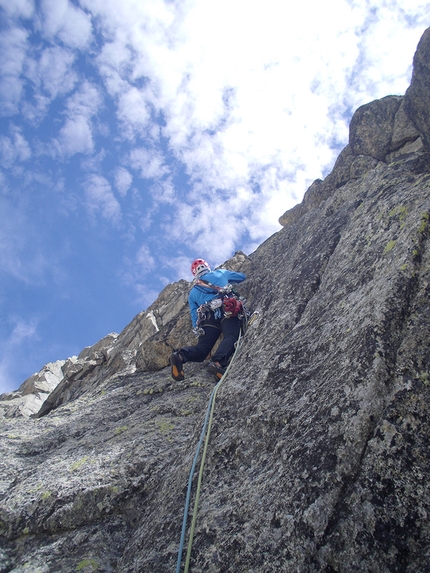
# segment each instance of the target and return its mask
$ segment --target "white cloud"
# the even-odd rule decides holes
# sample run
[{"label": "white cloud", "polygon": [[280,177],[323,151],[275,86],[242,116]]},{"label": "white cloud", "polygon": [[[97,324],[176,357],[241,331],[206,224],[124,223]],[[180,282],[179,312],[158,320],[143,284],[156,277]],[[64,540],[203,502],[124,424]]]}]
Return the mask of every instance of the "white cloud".
[{"label": "white cloud", "polygon": [[[184,197],[184,219],[178,225],[185,236],[194,237],[192,229],[199,229],[201,241],[208,240],[217,225],[210,220],[201,228],[202,215],[192,208],[193,201],[211,198],[220,190],[234,199],[237,188],[243,189],[241,210],[234,215],[238,220],[245,215],[249,222],[251,236],[261,238],[277,228],[277,218],[292,204],[291,195],[297,202],[314,178],[322,176],[322,170],[334,160],[330,139],[341,137],[347,139],[346,119],[330,117],[334,96],[338,97],[359,52],[353,12],[347,3],[339,0],[333,8],[351,32],[338,28],[331,11],[319,3],[312,3],[312,9],[300,4],[293,9],[273,0],[263,7],[258,3],[221,1],[216,4],[190,2],[156,9],[161,4],[154,2],[144,6],[132,3],[123,4],[116,17],[117,26],[113,26],[113,3],[91,3],[87,7],[103,15],[111,40],[104,48],[101,70],[112,93],[124,90],[118,101],[118,114],[135,131],[149,121],[148,104],[163,112],[166,123],[163,134],[168,140],[172,151],[186,166],[195,187]],[[165,172],[162,158],[157,152],[140,147],[130,152],[130,164],[144,178],[160,178]],[[233,219],[225,229],[226,241],[230,244],[236,238]],[[145,89],[124,88],[140,78],[145,78]],[[308,32],[305,39],[302,31],[305,20]],[[303,176],[305,164],[308,176]]]},{"label": "white cloud", "polygon": [[54,46],[42,50],[39,58],[34,57],[33,54],[28,54],[26,60],[26,75],[33,91],[33,97],[30,99],[26,99],[21,103],[22,115],[32,124],[39,125],[49,111],[53,101],[62,96],[69,94],[75,87],[79,80],[78,74],[73,68],[75,61],[75,54],[70,50],[58,46]]},{"label": "white cloud", "polygon": [[27,46],[27,40],[28,34],[24,29],[16,27],[12,27],[9,29],[3,29],[0,35],[0,115],[5,116],[11,116],[18,112],[18,105],[22,95],[23,89],[23,82],[22,75]]},{"label": "white cloud", "polygon": [[65,124],[62,128],[59,135],[59,141],[62,153],[66,156],[71,156],[77,153],[82,153],[86,154],[92,152],[94,147],[93,142],[91,127],[87,118],[81,115],[77,115],[72,118],[67,119]]},{"label": "white cloud", "polygon": [[155,268],[155,262],[154,258],[151,254],[150,250],[147,245],[142,245],[139,249],[137,253],[136,260],[136,264],[138,265],[139,273],[145,275],[150,272]]},{"label": "white cloud", "polygon": [[92,117],[98,112],[102,99],[99,91],[94,85],[89,82],[85,81],[75,93],[68,98],[66,106],[66,113],[67,118],[59,133],[58,144],[61,154],[67,157],[71,156],[77,153],[89,154],[93,151],[94,147],[92,132]]},{"label": "white cloud", "polygon": [[127,192],[130,188],[133,180],[132,176],[127,169],[123,167],[119,167],[116,171],[114,178],[116,187],[121,196],[125,196]]},{"label": "white cloud", "polygon": [[134,87],[130,87],[127,91],[119,96],[118,101],[118,111],[117,113],[119,121],[123,124],[124,135],[133,140],[136,134],[141,134],[148,130],[148,125],[150,118],[150,113],[147,107],[146,97],[144,92]]},{"label": "white cloud", "polygon": [[66,107],[69,115],[81,115],[89,117],[97,113],[102,102],[102,97],[99,88],[88,80],[84,80],[77,91],[73,95],[68,98]]},{"label": "white cloud", "polygon": [[70,92],[74,88],[78,81],[78,75],[73,68],[76,56],[73,52],[58,46],[54,46],[43,50],[35,72],[42,82],[44,89],[53,100],[59,95],[64,95]]},{"label": "white cloud", "polygon": [[2,167],[6,169],[11,168],[18,162],[26,162],[31,156],[31,151],[28,143],[22,134],[20,129],[12,126],[10,136],[0,136],[0,163]]},{"label": "white cloud", "polygon": [[90,16],[78,8],[73,4],[67,0],[42,0],[41,5],[44,18],[43,17],[42,29],[44,34],[49,38],[53,38],[56,36],[69,47],[82,49],[87,46],[91,38],[92,28]]},{"label": "white cloud", "polygon": [[[178,155],[186,164],[194,179],[206,182],[208,195],[219,187],[233,194],[239,184],[248,189],[242,206],[249,219],[251,236],[262,238],[275,227],[277,218],[300,198],[313,179],[320,177],[334,161],[337,153],[332,150],[333,141],[347,143],[349,117],[344,117],[344,111],[391,92],[392,75],[384,68],[384,58],[377,62],[377,84],[368,82],[366,94],[349,94],[348,83],[350,77],[361,73],[359,55],[369,50],[360,42],[359,28],[367,16],[362,4],[357,9],[339,1],[328,10],[324,3],[299,4],[292,8],[284,3],[270,2],[264,6],[264,14],[254,9],[256,4],[248,3],[240,18],[229,9],[229,21],[222,22],[223,2],[217,3],[215,10],[201,4],[187,15],[184,30],[186,56],[182,62],[177,52],[172,58],[178,64],[173,78],[182,77],[182,83],[172,87],[168,67],[159,66],[160,73],[165,72],[161,92],[164,96],[171,94],[172,100],[165,102],[168,121],[164,132]],[[368,40],[375,52],[389,38],[388,31],[377,28]],[[258,207],[250,189],[250,181],[257,182],[261,190]],[[184,220],[183,229],[193,229],[192,221],[198,215],[192,214]],[[414,29],[414,40],[410,42],[409,62],[419,35]],[[208,223],[206,237],[207,241],[215,230],[217,225]],[[397,82],[404,92],[409,78],[403,77]],[[222,30],[222,43],[214,38]],[[225,228],[226,236],[232,236],[232,232]],[[333,11],[340,17],[334,20]]]},{"label": "white cloud", "polygon": [[101,76],[105,83],[106,88],[109,94],[114,97],[120,95],[123,91],[127,91],[129,85],[127,79],[127,73],[130,67],[129,63],[133,57],[129,46],[122,41],[115,40],[107,42],[102,46],[99,54],[97,55],[96,60]]},{"label": "white cloud", "polygon": [[116,225],[120,222],[122,216],[120,204],[115,197],[108,181],[102,176],[95,174],[90,174],[87,178],[84,184],[86,199],[86,206],[89,213],[92,217],[94,217],[99,214],[105,219]]},{"label": "white cloud", "polygon": [[14,17],[18,17],[29,18],[33,15],[34,9],[34,4],[32,0],[14,0],[13,2],[9,0],[0,0],[0,7],[2,7],[9,16]]},{"label": "white cloud", "polygon": [[167,204],[173,204],[176,198],[176,194],[174,186],[171,180],[169,178],[165,180],[159,180],[154,184],[150,187],[150,192],[156,204],[164,203]]},{"label": "white cloud", "polygon": [[148,286],[148,277],[150,282],[150,276],[157,269],[156,259],[150,248],[147,244],[142,244],[136,251],[133,257],[126,257],[124,262],[125,268],[121,274],[121,281],[125,286],[132,287],[136,294],[136,302],[144,308],[151,304],[157,297],[159,292]]},{"label": "white cloud", "polygon": [[149,179],[160,178],[169,171],[164,163],[164,159],[161,153],[157,150],[140,147],[132,150],[129,157],[130,165],[133,169],[138,171],[141,178]]},{"label": "white cloud", "polygon": [[28,321],[20,318],[16,318],[14,327],[9,338],[9,342],[10,346],[16,346],[21,344],[25,339],[32,338],[36,335],[37,331],[37,325],[34,320]]}]

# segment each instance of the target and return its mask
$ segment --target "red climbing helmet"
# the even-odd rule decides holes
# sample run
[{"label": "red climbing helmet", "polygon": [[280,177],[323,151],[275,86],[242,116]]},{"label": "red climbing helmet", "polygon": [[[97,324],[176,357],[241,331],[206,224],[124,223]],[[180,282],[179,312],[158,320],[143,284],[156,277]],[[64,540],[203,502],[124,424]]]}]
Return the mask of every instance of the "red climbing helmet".
[{"label": "red climbing helmet", "polygon": [[204,271],[206,272],[210,272],[211,270],[210,266],[205,260],[201,259],[197,259],[192,262],[191,267],[191,271],[192,273],[195,277],[199,275]]}]

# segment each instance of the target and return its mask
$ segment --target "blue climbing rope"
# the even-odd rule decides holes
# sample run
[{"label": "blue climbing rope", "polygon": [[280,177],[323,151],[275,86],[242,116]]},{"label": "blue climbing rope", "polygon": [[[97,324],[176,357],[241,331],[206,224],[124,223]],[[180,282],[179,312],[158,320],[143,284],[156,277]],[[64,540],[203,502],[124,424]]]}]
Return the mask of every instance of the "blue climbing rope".
[{"label": "blue climbing rope", "polygon": [[213,390],[210,398],[206,415],[197,448],[189,476],[188,484],[182,527],[177,563],[176,573],[180,573],[181,562],[186,532],[187,519],[190,502],[192,483],[198,458],[206,431],[207,426],[211,410],[213,400],[217,387],[221,381],[220,381]]},{"label": "blue climbing rope", "polygon": [[192,483],[203,440],[207,431],[204,450],[200,466],[196,495],[195,504],[190,532],[187,555],[184,569],[184,573],[188,573],[189,564],[193,540],[194,531],[197,515],[198,506],[203,470],[205,462],[211,427],[216,396],[219,388],[225,379],[229,370],[232,365],[241,345],[242,339],[248,328],[258,317],[261,312],[257,310],[253,312],[249,318],[247,315],[244,321],[243,335],[241,330],[236,345],[236,349],[224,374],[213,390],[209,401],[205,419],[190,473],[185,504],[180,542],[177,561],[176,573],[180,573],[186,530],[187,521],[191,495]]},{"label": "blue climbing rope", "polygon": [[231,360],[224,374],[213,390],[209,402],[204,423],[189,477],[183,520],[182,525],[182,529],[177,562],[176,573],[180,573],[186,529],[187,520],[191,494],[192,483],[198,458],[200,453],[201,447],[209,422],[209,426],[206,437],[204,451],[201,463],[196,494],[195,505],[191,527],[185,566],[184,573],[188,572],[190,558],[197,513],[203,470],[210,433],[216,395],[220,386],[224,380],[231,366],[240,347],[242,335],[240,334],[237,342],[235,351]]}]

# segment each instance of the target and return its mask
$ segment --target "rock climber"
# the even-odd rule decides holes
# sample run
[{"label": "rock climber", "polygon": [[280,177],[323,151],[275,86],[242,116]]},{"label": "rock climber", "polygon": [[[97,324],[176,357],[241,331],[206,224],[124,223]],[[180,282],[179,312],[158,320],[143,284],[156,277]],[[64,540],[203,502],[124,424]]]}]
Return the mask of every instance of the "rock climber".
[{"label": "rock climber", "polygon": [[171,373],[174,380],[180,381],[184,379],[184,372],[183,365],[187,362],[203,362],[208,356],[222,333],[223,337],[209,364],[208,370],[220,379],[224,373],[230,358],[234,351],[234,347],[240,333],[240,317],[243,316],[244,309],[240,300],[232,285],[244,281],[246,277],[243,273],[228,270],[222,268],[212,271],[209,264],[204,260],[199,258],[193,261],[191,265],[191,271],[194,277],[193,285],[188,298],[193,331],[198,338],[197,345],[183,347],[173,352],[170,357]]}]

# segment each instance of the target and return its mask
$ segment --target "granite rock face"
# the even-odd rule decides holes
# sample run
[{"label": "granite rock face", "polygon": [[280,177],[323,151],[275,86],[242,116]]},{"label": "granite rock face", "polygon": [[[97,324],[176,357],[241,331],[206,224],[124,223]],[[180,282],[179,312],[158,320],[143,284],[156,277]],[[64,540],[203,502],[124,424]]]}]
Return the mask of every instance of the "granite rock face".
[{"label": "granite rock face", "polygon": [[[310,186],[302,204],[283,216],[284,227],[249,256],[239,252],[225,266],[248,274],[240,289],[259,316],[249,328],[228,374],[218,388],[190,559],[190,570],[211,573],[296,573],[370,571],[374,573],[410,573],[429,571],[430,507],[430,247],[430,152],[426,122],[417,119],[424,94],[408,90],[407,97],[391,96],[358,109],[351,123],[350,143],[341,154],[330,176]],[[82,352],[77,363],[62,366],[65,376],[46,401],[38,417],[7,417],[2,420],[0,474],[0,571],[6,573],[75,571],[133,573],[167,573],[175,570],[189,473],[215,382],[202,364],[185,364],[186,380],[174,383],[166,366],[171,348],[189,341],[190,325],[186,303],[188,282],[168,286],[151,308],[137,316],[122,333]],[[421,41],[414,61],[430,62],[427,43]],[[414,71],[412,84],[425,85],[426,65]]]}]

